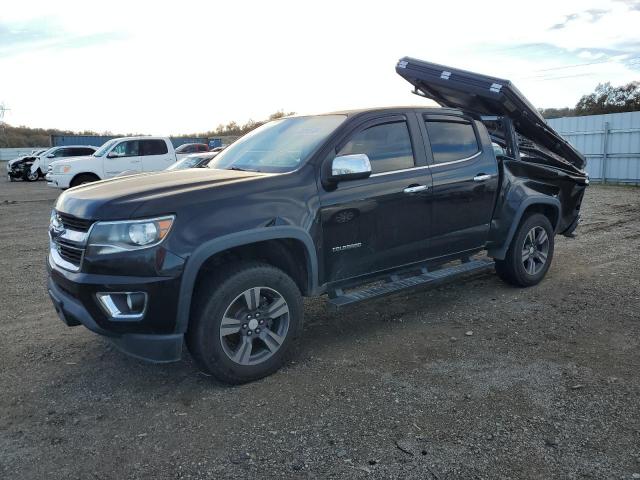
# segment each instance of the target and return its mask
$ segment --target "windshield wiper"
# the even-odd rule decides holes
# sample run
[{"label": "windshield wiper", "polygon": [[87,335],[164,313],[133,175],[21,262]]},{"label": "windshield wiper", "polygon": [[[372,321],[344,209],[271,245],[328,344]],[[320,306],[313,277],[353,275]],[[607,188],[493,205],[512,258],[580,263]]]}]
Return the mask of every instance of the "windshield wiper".
[{"label": "windshield wiper", "polygon": [[259,170],[251,169],[247,169],[235,166],[231,166],[226,169],[238,171],[253,172],[259,172]]}]

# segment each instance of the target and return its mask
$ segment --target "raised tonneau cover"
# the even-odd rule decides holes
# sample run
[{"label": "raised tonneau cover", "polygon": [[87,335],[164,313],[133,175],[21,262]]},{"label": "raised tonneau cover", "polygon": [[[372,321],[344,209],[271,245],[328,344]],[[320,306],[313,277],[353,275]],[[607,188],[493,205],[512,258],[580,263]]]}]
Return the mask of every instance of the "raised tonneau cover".
[{"label": "raised tonneau cover", "polygon": [[406,57],[403,57],[396,66],[396,72],[413,85],[418,92],[442,105],[481,115],[501,115],[511,118],[518,133],[545,147],[580,169],[586,165],[585,157],[574,148],[547,124],[544,119],[535,108],[509,80],[502,79]]}]

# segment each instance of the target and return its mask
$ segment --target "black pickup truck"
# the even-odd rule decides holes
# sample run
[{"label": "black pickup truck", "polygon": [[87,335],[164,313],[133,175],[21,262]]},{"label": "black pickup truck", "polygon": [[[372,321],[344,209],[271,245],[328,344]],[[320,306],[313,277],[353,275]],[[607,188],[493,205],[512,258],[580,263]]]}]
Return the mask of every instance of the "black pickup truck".
[{"label": "black pickup truck", "polygon": [[282,365],[303,325],[302,297],[327,294],[329,303],[339,308],[404,289],[435,284],[492,267],[504,281],[523,287],[538,284],[551,266],[555,234],[573,234],[587,182],[584,158],[546,124],[539,114],[508,81],[407,58],[397,63],[396,71],[413,85],[414,93],[437,101],[442,107],[381,108],[279,119],[254,130],[223,151],[205,168],[129,176],[69,189],[60,196],[51,216],[48,291],[60,318],[69,326],[81,325],[110,338],[120,349],[136,357],[158,362],[180,360],[184,341],[200,367],[226,383],[243,383],[271,374]]}]

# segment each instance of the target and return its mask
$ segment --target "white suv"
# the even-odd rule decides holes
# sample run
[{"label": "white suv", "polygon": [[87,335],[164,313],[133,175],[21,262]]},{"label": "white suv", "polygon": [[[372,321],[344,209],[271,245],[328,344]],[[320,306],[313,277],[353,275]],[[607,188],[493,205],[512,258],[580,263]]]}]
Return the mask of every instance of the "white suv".
[{"label": "white suv", "polygon": [[125,172],[129,174],[153,171],[164,170],[176,161],[176,155],[172,143],[168,138],[152,137],[125,137],[110,140],[101,146],[93,155],[73,158],[52,162],[49,167],[46,177],[49,186],[65,189],[86,183],[115,177]]}]

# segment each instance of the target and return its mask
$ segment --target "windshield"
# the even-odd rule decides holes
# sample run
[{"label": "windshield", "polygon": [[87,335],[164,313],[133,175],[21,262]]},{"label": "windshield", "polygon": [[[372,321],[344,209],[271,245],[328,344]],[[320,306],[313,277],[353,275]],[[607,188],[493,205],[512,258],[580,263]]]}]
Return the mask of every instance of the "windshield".
[{"label": "windshield", "polygon": [[52,147],[37,154],[37,156],[45,156],[56,151],[58,147]]},{"label": "windshield", "polygon": [[216,169],[232,169],[254,171],[270,173],[285,173],[295,170],[300,167],[320,144],[324,140],[347,118],[343,115],[324,115],[320,116],[287,118],[270,122],[256,129],[243,137],[224,150],[213,160],[209,163],[208,167]]},{"label": "windshield", "polygon": [[100,157],[104,156],[107,152],[118,140],[119,139],[113,139],[106,142],[97,150],[93,153],[93,156]]}]

